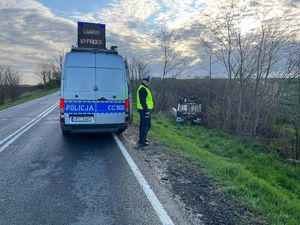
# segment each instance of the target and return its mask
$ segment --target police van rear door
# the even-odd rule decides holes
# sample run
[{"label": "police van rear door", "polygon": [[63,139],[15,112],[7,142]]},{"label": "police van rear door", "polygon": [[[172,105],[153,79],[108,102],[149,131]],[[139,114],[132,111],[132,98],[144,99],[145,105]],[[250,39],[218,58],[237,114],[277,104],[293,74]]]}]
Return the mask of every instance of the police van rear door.
[{"label": "police van rear door", "polygon": [[117,124],[124,123],[125,119],[125,100],[129,97],[126,96],[127,90],[127,86],[124,67],[124,63],[122,57],[118,55],[110,55],[96,54],[96,76],[95,80],[97,89],[95,93],[97,101],[97,109],[96,122],[103,124]]},{"label": "police van rear door", "polygon": [[94,84],[95,69],[93,68],[68,67],[67,70],[67,78],[65,96],[66,99],[70,99],[77,100],[77,99],[84,100],[95,100]]},{"label": "police van rear door", "polygon": [[95,100],[95,93],[94,89],[95,83],[95,54],[91,53],[87,53],[83,54],[79,53],[73,53],[68,55],[67,62],[67,66],[65,75],[64,80],[65,80],[64,85],[65,85],[64,90],[64,98],[70,100]]},{"label": "police van rear door", "polygon": [[64,112],[66,116],[65,123],[68,124],[81,124],[88,123],[90,124],[95,122],[94,118],[95,108],[95,54],[93,53],[89,53],[71,52],[66,59],[66,71],[64,79]]},{"label": "police van rear door", "polygon": [[96,98],[98,100],[110,100],[108,101],[124,100],[125,87],[125,83],[126,84],[123,70],[118,69],[96,68],[96,87],[97,85]]},{"label": "police van rear door", "polygon": [[126,96],[124,94],[126,90],[126,85],[123,71],[119,69],[96,68],[96,83],[97,89],[96,93],[97,105],[97,112],[96,119],[97,123],[105,124],[109,124],[124,123],[125,119],[125,100]]}]

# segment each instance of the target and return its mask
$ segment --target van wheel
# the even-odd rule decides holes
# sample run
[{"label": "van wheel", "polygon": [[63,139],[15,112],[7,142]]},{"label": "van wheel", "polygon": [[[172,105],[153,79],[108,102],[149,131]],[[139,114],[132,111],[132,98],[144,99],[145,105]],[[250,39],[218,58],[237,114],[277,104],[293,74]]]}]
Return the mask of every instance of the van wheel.
[{"label": "van wheel", "polygon": [[69,136],[70,135],[70,131],[62,130],[63,137],[64,136]]}]

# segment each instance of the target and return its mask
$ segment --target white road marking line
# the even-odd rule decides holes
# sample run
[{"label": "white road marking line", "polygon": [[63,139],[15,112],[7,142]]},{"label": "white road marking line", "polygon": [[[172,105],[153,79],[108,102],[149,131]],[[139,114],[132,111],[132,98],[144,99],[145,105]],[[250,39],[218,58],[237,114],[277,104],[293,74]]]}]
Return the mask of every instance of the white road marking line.
[{"label": "white road marking line", "polygon": [[57,105],[57,103],[55,103],[55,104],[48,108],[43,112],[33,119],[24,125],[13,133],[7,137],[0,141],[0,145],[1,145],[6,141],[12,137],[23,129],[31,123],[35,121],[35,120],[41,116],[49,110],[55,105]]},{"label": "white road marking line", "polygon": [[132,171],[139,183],[147,197],[158,216],[160,220],[163,225],[174,225],[173,221],[172,221],[165,210],[148,183],[142,174],[124,146],[116,134],[112,134],[116,142],[124,157],[128,163]]},{"label": "white road marking line", "polygon": [[58,106],[58,103],[56,103],[53,105],[35,118],[26,124],[10,135],[4,139],[0,141],[0,145],[7,141],[7,143],[0,148],[0,152],[1,152],[16,140],[23,134],[37,123],[43,118],[46,116],[54,109]]}]

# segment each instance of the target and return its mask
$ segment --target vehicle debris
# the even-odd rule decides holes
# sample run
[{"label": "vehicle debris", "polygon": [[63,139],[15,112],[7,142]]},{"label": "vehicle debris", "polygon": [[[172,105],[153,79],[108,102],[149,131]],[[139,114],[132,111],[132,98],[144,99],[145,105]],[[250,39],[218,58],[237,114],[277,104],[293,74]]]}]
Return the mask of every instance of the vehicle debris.
[{"label": "vehicle debris", "polygon": [[184,99],[180,99],[177,106],[177,109],[173,107],[172,106],[171,112],[174,117],[175,117],[176,121],[176,123],[182,123],[189,122],[189,121],[193,124],[201,125],[203,123],[202,114],[202,105],[200,101],[198,100]]}]

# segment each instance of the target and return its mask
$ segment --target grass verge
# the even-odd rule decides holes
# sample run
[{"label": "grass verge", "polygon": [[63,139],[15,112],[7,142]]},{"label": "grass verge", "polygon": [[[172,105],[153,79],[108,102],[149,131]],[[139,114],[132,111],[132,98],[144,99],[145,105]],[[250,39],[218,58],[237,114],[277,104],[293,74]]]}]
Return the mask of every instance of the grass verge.
[{"label": "grass verge", "polygon": [[55,92],[59,90],[59,88],[53,88],[51,89],[47,89],[37,90],[32,92],[26,93],[20,97],[20,98],[15,101],[11,101],[7,102],[2,105],[0,105],[0,110],[1,110],[20,104],[37,98],[42,97]]},{"label": "grass verge", "polygon": [[[277,156],[266,153],[262,144],[254,141],[242,142],[224,133],[215,131],[211,131],[198,126],[186,125],[176,125],[174,119],[168,116],[161,114],[156,114],[153,117],[150,135],[169,147],[181,155],[199,164],[205,169],[207,174],[217,180],[222,187],[225,193],[230,194],[233,198],[252,211],[262,216],[258,219],[267,224],[282,225],[298,225],[300,220],[300,164],[282,159]],[[134,117],[138,119],[138,115]]]}]

